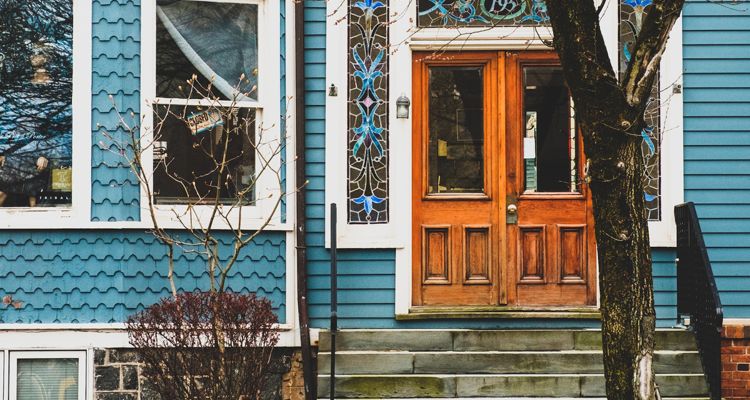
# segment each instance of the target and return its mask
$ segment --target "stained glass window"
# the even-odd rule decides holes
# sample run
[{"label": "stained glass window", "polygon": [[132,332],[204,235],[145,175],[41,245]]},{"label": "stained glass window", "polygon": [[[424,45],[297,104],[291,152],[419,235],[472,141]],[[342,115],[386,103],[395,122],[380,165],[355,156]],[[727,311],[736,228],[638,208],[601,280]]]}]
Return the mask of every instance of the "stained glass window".
[{"label": "stained glass window", "polygon": [[[659,83],[657,79],[652,90],[652,94],[645,112],[646,127],[641,131],[642,141],[642,153],[645,166],[644,183],[644,195],[648,219],[655,221],[661,220],[661,210],[660,141],[660,100]],[[621,75],[626,70],[631,58],[632,51],[641,29],[645,17],[652,4],[652,0],[620,0],[620,6],[619,46],[620,52],[620,67]]]},{"label": "stained glass window", "polygon": [[417,0],[418,10],[417,22],[419,27],[449,27],[472,26],[504,26],[527,25],[545,25],[549,22],[546,6],[543,0]]},{"label": "stained glass window", "polygon": [[42,207],[69,206],[71,201],[72,180],[72,100],[73,50],[73,5],[71,0],[0,0],[0,207]]},{"label": "stained glass window", "polygon": [[349,37],[348,138],[348,223],[353,224],[366,224],[387,223],[389,218],[388,177],[388,59],[388,2],[375,0],[349,0]]}]

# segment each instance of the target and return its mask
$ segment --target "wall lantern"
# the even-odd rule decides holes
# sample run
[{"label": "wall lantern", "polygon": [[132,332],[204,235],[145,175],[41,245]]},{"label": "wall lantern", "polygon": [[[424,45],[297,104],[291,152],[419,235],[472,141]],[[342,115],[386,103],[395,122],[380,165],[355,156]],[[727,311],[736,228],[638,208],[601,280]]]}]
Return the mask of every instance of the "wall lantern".
[{"label": "wall lantern", "polygon": [[397,106],[397,115],[396,115],[398,119],[405,119],[409,118],[409,114],[410,102],[409,98],[403,93],[397,100],[396,104]]}]

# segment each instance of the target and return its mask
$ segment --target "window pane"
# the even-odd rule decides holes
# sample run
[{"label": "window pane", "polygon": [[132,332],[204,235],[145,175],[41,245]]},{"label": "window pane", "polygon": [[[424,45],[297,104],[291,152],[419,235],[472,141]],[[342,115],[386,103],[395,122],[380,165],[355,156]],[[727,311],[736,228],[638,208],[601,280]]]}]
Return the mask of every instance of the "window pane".
[{"label": "window pane", "polygon": [[[258,6],[251,4],[193,1],[180,1],[172,4],[158,7],[157,16],[157,97],[176,98],[190,98],[187,82],[194,74],[198,78],[196,84],[206,89],[211,82],[213,94],[223,99],[235,99],[242,100],[257,99],[258,37],[258,25],[257,20]],[[244,75],[245,79],[239,80]]]},{"label": "window pane", "polygon": [[71,0],[51,0],[47,1],[0,1],[0,207],[55,206],[69,206],[71,201],[72,179],[72,51],[73,13]]},{"label": "window pane", "polygon": [[17,400],[39,400],[44,399],[67,400],[78,400],[78,359],[19,359],[17,363]]},{"label": "window pane", "polygon": [[429,73],[429,193],[484,193],[484,126],[483,103],[483,74],[482,67],[431,67]]},{"label": "window pane", "polygon": [[526,191],[547,192],[577,192],[577,136],[572,106],[561,68],[552,66],[524,67],[524,90],[525,126],[523,149]]},{"label": "window pane", "polygon": [[154,124],[156,142],[154,146],[154,190],[157,203],[176,204],[184,203],[211,202],[218,192],[223,203],[234,203],[241,202],[245,204],[253,198],[255,151],[254,145],[255,135],[255,109],[210,108],[193,106],[177,106],[157,105]]}]

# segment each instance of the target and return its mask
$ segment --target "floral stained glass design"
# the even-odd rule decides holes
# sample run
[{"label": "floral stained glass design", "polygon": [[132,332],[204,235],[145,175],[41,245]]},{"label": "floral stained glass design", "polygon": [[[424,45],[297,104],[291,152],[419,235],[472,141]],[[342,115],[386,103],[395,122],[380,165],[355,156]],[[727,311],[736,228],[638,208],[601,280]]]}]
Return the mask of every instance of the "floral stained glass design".
[{"label": "floral stained glass design", "polygon": [[473,26],[504,26],[527,25],[546,25],[549,21],[546,5],[543,0],[416,0],[418,5],[418,27],[450,27]]},{"label": "floral stained glass design", "polygon": [[388,0],[349,0],[349,38],[348,131],[348,223],[353,224],[372,224],[387,223],[389,218],[388,177],[388,61]]},{"label": "floral stained glass design", "polygon": [[[646,126],[641,133],[643,139],[642,146],[643,161],[645,165],[644,184],[644,196],[648,219],[657,221],[661,219],[660,135],[660,98],[658,79],[654,86],[645,114]],[[652,0],[620,0],[620,24],[619,31],[620,67],[621,75],[626,70],[631,58],[632,51],[641,29],[643,21],[652,4]]]}]

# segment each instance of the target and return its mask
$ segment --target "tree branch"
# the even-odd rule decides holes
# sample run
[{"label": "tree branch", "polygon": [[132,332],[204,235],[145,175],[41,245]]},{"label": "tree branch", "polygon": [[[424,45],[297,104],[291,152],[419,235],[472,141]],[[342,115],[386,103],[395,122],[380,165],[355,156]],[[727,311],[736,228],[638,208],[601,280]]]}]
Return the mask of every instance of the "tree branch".
[{"label": "tree branch", "polygon": [[649,97],[658,73],[658,68],[671,30],[681,13],[685,0],[654,0],[649,10],[635,45],[631,60],[628,66],[621,85],[625,93],[627,103],[632,107],[641,108],[645,104]]}]

